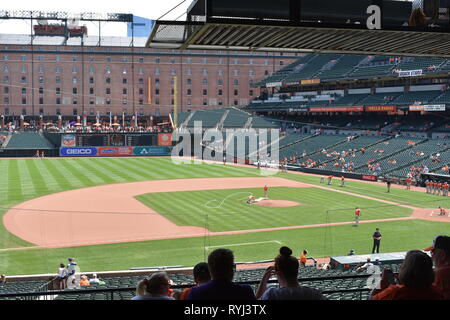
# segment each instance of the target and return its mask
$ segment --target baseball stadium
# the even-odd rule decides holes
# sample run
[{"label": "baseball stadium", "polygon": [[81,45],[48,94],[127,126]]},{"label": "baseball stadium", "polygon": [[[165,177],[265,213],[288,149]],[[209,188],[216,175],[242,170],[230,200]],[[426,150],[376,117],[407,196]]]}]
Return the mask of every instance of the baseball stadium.
[{"label": "baseball stadium", "polygon": [[[288,247],[300,263],[298,284],[319,290],[327,300],[369,300],[373,292],[369,282],[373,277],[366,266],[376,264],[380,273],[387,270],[400,275],[411,251],[420,251],[431,261],[427,247],[438,248],[437,235],[450,235],[449,162],[450,54],[446,51],[450,8],[446,1],[343,1],[338,10],[327,0],[303,1],[206,1],[192,1],[185,21],[155,20],[145,36],[103,37],[90,32],[65,13],[0,11],[0,19],[25,20],[32,25],[30,35],[0,33],[0,117],[0,252],[0,300],[131,300],[141,279],[163,271],[169,276],[172,292],[196,286],[192,269],[217,249],[226,248],[233,252],[235,267],[233,282],[251,286],[255,294],[268,266],[272,266],[282,247]],[[78,22],[126,23],[133,29],[137,17],[130,14],[109,14],[105,17],[79,14]],[[366,26],[367,8],[373,2],[382,8],[381,28]],[[411,23],[417,9],[427,17],[427,25],[419,26]],[[58,272],[74,266],[76,271],[64,277]],[[271,277],[267,286],[278,289],[279,281]]]}]

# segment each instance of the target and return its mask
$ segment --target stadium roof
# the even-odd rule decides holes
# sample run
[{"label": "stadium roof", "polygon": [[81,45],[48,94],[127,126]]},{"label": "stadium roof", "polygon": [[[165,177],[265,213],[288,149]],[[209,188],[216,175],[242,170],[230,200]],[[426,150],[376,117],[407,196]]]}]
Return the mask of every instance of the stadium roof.
[{"label": "stadium roof", "polygon": [[[158,48],[269,51],[329,53],[343,53],[371,55],[424,56],[435,57],[450,57],[450,31],[448,22],[432,27],[405,27],[412,9],[410,1],[380,0],[376,2],[385,7],[382,17],[382,28],[373,30],[369,29],[366,22],[368,16],[364,10],[373,1],[359,0],[340,0],[340,6],[336,6],[334,0],[314,0],[316,7],[312,6],[312,0],[295,1],[283,0],[278,1],[250,0],[244,1],[206,0],[206,8],[205,1],[194,1],[188,13],[188,21],[157,21],[145,46]],[[292,2],[298,6],[297,11],[292,11]],[[357,11],[353,10],[352,6],[358,6]],[[324,9],[322,13],[319,8],[323,5]],[[332,3],[337,9],[333,12]],[[345,2],[346,7],[341,8]]]}]

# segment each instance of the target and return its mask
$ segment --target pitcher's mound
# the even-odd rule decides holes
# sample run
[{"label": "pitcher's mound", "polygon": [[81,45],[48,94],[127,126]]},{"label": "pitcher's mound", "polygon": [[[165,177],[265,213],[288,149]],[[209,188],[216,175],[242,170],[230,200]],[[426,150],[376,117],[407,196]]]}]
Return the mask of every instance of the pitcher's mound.
[{"label": "pitcher's mound", "polygon": [[301,205],[301,203],[296,202],[292,201],[282,200],[262,200],[254,203],[255,205],[271,207],[292,207]]}]

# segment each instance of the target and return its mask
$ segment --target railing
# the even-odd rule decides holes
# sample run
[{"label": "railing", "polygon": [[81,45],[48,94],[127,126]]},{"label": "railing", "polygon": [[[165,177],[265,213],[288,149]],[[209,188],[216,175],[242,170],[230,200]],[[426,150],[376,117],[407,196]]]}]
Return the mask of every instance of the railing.
[{"label": "railing", "polygon": [[[136,288],[134,287],[124,287],[120,288],[112,288],[80,289],[52,290],[37,291],[33,292],[13,293],[6,293],[0,294],[0,301],[9,298],[16,298],[16,300],[35,300],[39,298],[42,300],[53,300],[55,296],[63,295],[86,294],[94,294],[103,293],[110,298],[105,300],[114,300],[114,293],[123,292],[135,292]],[[367,278],[371,275],[367,274],[359,274],[357,275],[323,277],[299,278],[299,282],[305,282],[329,280],[348,279]],[[362,299],[362,294],[365,292],[369,292],[373,289],[367,288],[354,288],[351,289],[322,290],[322,294],[327,295],[339,293],[360,293],[360,299]],[[194,286],[194,284],[188,284],[186,285],[176,285],[170,287],[173,289],[182,289]],[[257,285],[261,282],[259,281],[239,281],[240,284]],[[269,280],[268,283],[278,283],[278,280]]]}]

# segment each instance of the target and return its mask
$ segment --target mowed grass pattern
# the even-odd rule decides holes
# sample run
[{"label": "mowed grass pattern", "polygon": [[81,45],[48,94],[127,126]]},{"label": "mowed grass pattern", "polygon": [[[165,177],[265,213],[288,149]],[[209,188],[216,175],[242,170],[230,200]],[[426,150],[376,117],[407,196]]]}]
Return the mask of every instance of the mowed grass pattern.
[{"label": "mowed grass pattern", "polygon": [[[53,158],[36,159],[0,159],[0,186],[0,213],[2,217],[9,207],[28,200],[48,194],[86,187],[116,183],[163,179],[207,178],[222,177],[245,177],[258,176],[256,171],[251,169],[238,167],[227,167],[210,164],[174,165],[170,158],[91,158],[75,159]],[[13,248],[32,245],[9,233],[1,223],[0,228],[0,248]]]},{"label": "mowed grass pattern", "polygon": [[[274,258],[281,244],[291,246],[297,254],[306,247],[314,257],[346,254],[352,248],[359,254],[371,253],[371,237],[375,227],[380,227],[383,234],[382,251],[387,252],[426,248],[436,234],[448,234],[449,224],[416,220],[367,223],[355,228],[350,225],[253,233],[212,237],[207,235],[196,238],[150,241],[54,249],[30,248],[32,245],[12,235],[0,223],[0,272],[10,275],[45,273],[55,273],[58,265],[70,256],[76,256],[82,271],[100,271],[128,269],[132,267],[167,265],[182,265],[191,266],[205,259],[209,251],[218,246],[230,247],[235,253],[236,261],[254,261]],[[260,177],[256,169],[220,165],[200,164],[174,166],[170,158],[89,158],[77,159],[48,158],[44,159],[0,159],[0,216],[13,205],[47,194],[91,186],[127,182],[161,179],[204,178],[212,177]],[[336,180],[331,188],[391,201],[405,203],[418,207],[435,208],[439,205],[450,208],[447,198],[411,191],[394,189],[388,194],[384,186],[351,181],[342,189]],[[356,202],[361,206],[360,198],[349,196],[348,202],[337,193],[325,194],[314,191],[308,196],[321,207],[323,201],[333,202],[329,209],[337,207],[342,210],[331,212],[324,218],[319,215],[315,217],[319,223],[328,222],[333,218],[342,217],[349,221],[353,219],[353,208]],[[320,186],[318,176],[280,173],[276,176]],[[244,216],[242,222],[235,219],[228,221],[229,229],[243,227],[247,230],[250,225],[262,227],[264,223]],[[404,209],[388,211],[382,207],[373,214],[388,217],[409,215]],[[269,220],[272,225],[286,225],[285,216],[272,217],[263,220],[266,227]],[[199,208],[192,202],[189,208],[180,200],[177,206],[190,210]],[[364,208],[363,219],[369,219],[370,213]],[[296,192],[292,195],[297,201],[307,203],[308,199],[300,201]],[[280,188],[283,192],[281,199],[286,199],[286,191]],[[271,197],[278,196],[275,190],[271,190]],[[210,201],[211,193],[201,200]],[[179,222],[192,225],[193,220]],[[258,189],[254,194],[261,194],[262,190]],[[162,205],[172,205],[172,200]],[[203,220],[199,219],[198,223],[202,226]],[[216,195],[223,196],[223,190]],[[219,223],[222,218],[217,214]],[[289,217],[291,223],[297,224]],[[312,221],[301,221],[308,224]]]},{"label": "mowed grass pattern", "polygon": [[307,225],[350,221],[354,221],[354,210],[357,205],[362,209],[361,220],[371,220],[404,217],[408,216],[412,213],[411,209],[397,206],[387,205],[381,202],[354,196],[316,188],[299,188],[278,187],[270,189],[269,198],[275,200],[289,200],[302,204],[294,207],[266,207],[246,204],[246,200],[249,195],[263,197],[263,189],[243,189],[198,191],[163,193],[153,193],[135,197],[140,201],[178,225],[204,227],[213,232]]}]

